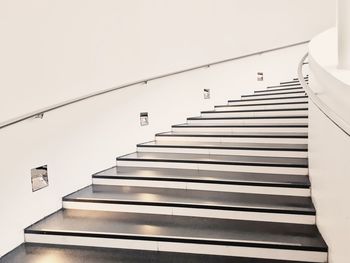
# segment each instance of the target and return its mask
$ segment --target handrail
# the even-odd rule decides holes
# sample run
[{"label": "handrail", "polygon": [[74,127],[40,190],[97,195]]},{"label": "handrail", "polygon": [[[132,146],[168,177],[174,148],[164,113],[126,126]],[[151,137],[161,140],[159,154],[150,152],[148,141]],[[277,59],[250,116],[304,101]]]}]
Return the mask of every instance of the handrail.
[{"label": "handrail", "polygon": [[204,68],[208,68],[212,66],[245,58],[252,56],[258,55],[291,47],[308,43],[309,41],[305,41],[269,49],[248,54],[236,57],[218,61],[189,68],[182,70],[177,71],[156,76],[133,82],[114,87],[100,91],[95,92],[82,96],[75,98],[47,107],[23,115],[0,123],[0,129],[4,128],[23,121],[29,119],[39,116],[43,116],[43,114],[69,105],[102,95],[122,89],[133,86],[141,84],[146,84],[151,81],[168,77]]},{"label": "handrail", "polygon": [[346,134],[350,137],[350,125],[345,121],[336,113],[323,102],[313,91],[308,85],[304,78],[302,68],[303,70],[303,65],[306,64],[305,61],[308,56],[307,52],[302,58],[298,66],[298,78],[301,85],[306,91],[309,97],[321,112],[340,129]]}]

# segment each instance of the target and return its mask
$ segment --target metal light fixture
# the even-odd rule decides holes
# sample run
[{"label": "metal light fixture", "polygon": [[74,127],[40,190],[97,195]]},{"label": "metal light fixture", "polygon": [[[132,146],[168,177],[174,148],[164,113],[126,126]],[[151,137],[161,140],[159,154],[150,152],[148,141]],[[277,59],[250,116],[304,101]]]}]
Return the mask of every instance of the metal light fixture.
[{"label": "metal light fixture", "polygon": [[143,126],[147,126],[149,124],[148,113],[149,112],[141,112],[140,115],[140,125]]},{"label": "metal light fixture", "polygon": [[48,172],[47,165],[43,165],[45,166],[42,166],[31,169],[31,176],[32,192],[34,192],[41,189],[46,187],[49,185],[48,176]]},{"label": "metal light fixture", "polygon": [[210,99],[210,89],[204,89],[204,94],[203,92],[204,96],[204,99]]},{"label": "metal light fixture", "polygon": [[263,81],[263,72],[258,72],[257,75],[257,81]]}]

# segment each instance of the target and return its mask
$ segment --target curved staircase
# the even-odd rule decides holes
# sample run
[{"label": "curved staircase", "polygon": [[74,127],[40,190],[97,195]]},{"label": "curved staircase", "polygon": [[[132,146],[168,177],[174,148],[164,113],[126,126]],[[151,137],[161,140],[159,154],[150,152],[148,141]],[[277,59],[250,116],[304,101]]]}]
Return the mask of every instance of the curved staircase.
[{"label": "curved staircase", "polygon": [[307,144],[308,140],[308,98],[296,79],[262,90],[256,90],[254,94],[242,96],[241,100],[230,100],[227,105],[217,105],[213,111],[203,111],[199,117],[188,118],[186,123],[172,126],[172,131],[156,134],[155,141],[137,144],[137,152],[118,157],[116,166],[93,175],[93,184],[63,198],[63,208],[24,230],[26,243],[3,258],[4,262],[39,262],[41,255],[57,255],[66,262],[213,262],[259,263],[327,262],[327,246],[319,232],[315,223],[316,212],[310,196],[310,183],[308,176]]}]

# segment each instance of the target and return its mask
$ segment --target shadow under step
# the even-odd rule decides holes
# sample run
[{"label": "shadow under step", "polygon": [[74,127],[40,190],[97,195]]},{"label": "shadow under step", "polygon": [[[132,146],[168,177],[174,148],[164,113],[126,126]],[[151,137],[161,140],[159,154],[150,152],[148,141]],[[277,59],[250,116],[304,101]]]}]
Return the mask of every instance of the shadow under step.
[{"label": "shadow under step", "polygon": [[208,191],[178,189],[126,186],[96,185],[91,185],[63,198],[63,208],[72,209],[118,212],[143,213],[214,218],[275,222],[302,224],[315,224],[315,210],[310,197],[302,197],[236,193]]},{"label": "shadow under step", "polygon": [[93,175],[93,184],[107,185],[153,187],[179,189],[196,190],[229,192],[262,194],[275,195],[300,196],[310,197],[310,182],[308,176],[299,176],[280,174],[246,173],[242,172],[209,171],[205,170],[174,169],[166,168],[125,167],[113,167],[100,172]]},{"label": "shadow under step", "polygon": [[285,87],[287,88],[282,87],[273,89],[269,89],[255,90],[254,93],[257,94],[265,93],[268,94],[272,94],[277,93],[283,91],[301,91],[304,89],[300,86],[295,86],[297,87]]},{"label": "shadow under step", "polygon": [[196,154],[219,155],[221,154],[226,155],[234,155],[257,156],[286,157],[307,158],[308,154],[307,149],[307,144],[292,144],[260,143],[235,143],[207,142],[185,141],[152,141],[137,145],[137,152],[153,152],[176,153],[189,153]]},{"label": "shadow under step", "polygon": [[25,241],[32,243],[102,247],[139,249],[160,251],[205,254],[212,254],[226,256],[238,256],[285,260],[294,260],[314,262],[326,262],[328,248],[315,225],[310,225],[264,222],[236,220],[159,215],[111,212],[65,209],[53,214],[33,225],[25,229]]},{"label": "shadow under step", "polygon": [[307,262],[284,261],[267,259],[247,258],[243,258],[223,256],[183,253],[165,252],[157,251],[137,250],[87,247],[77,246],[72,246],[26,243],[19,246],[8,254],[1,258],[1,263],[36,263],[40,262],[45,263],[55,263],[48,260],[48,255],[59,262],[70,263],[177,263],[181,262],[186,263],[272,263],[305,263]]},{"label": "shadow under step", "polygon": [[306,92],[303,90],[299,91],[284,91],[273,93],[257,93],[246,95],[242,95],[241,98],[242,100],[253,99],[258,99],[265,98],[263,99],[271,98],[275,98],[280,97],[278,98],[293,97],[304,97],[306,96]]},{"label": "shadow under step", "polygon": [[229,155],[218,155],[190,154],[166,153],[144,152],[136,152],[126,155],[117,158],[117,166],[153,167],[156,168],[173,168],[188,169],[203,170],[222,171],[245,172],[268,173],[279,174],[308,175],[308,158],[274,157]]},{"label": "shadow under step", "polygon": [[261,99],[255,98],[251,99],[239,100],[229,100],[228,103],[230,105],[252,105],[257,104],[276,103],[292,103],[299,102],[297,103],[303,102],[307,102],[308,100],[308,96],[291,96],[289,97],[285,97],[265,98],[259,98]]}]

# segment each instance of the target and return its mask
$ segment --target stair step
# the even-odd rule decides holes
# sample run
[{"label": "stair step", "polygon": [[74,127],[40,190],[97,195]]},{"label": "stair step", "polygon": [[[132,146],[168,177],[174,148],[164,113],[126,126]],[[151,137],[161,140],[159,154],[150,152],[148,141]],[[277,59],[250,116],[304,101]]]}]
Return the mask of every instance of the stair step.
[{"label": "stair step", "polygon": [[254,91],[254,93],[259,94],[273,94],[285,91],[303,91],[303,88],[300,86],[294,87],[295,86],[291,87],[282,88],[284,87],[281,88],[269,89],[258,90]]},{"label": "stair step", "polygon": [[296,132],[297,133],[301,132],[306,133],[308,132],[308,124],[304,123],[277,123],[255,124],[189,124],[185,123],[185,124],[172,125],[172,132],[181,132],[179,133],[188,132],[193,133],[198,132],[221,133],[225,133],[254,132],[283,132],[292,133]]},{"label": "stair step", "polygon": [[308,100],[308,96],[291,96],[287,97],[283,97],[267,98],[257,98],[241,100],[229,100],[228,103],[230,105],[242,105],[247,104],[245,105],[257,104],[262,103],[260,104],[271,103],[276,103],[303,102],[307,102]]},{"label": "stair step", "polygon": [[152,152],[175,153],[189,153],[196,154],[219,155],[221,154],[226,155],[234,155],[257,156],[286,157],[307,158],[307,144],[280,144],[258,143],[232,143],[210,142],[182,141],[152,141],[147,143],[137,144],[137,152]]},{"label": "stair step", "polygon": [[281,174],[308,175],[308,162],[306,158],[274,157],[251,156],[231,155],[219,155],[193,154],[163,153],[147,152],[137,152],[126,155],[117,158],[117,166],[124,166],[172,168],[176,168],[202,170],[227,171],[267,173]]},{"label": "stair step", "polygon": [[262,123],[296,123],[294,122],[307,123],[308,121],[308,116],[306,115],[291,115],[289,116],[264,116],[242,117],[191,117],[187,118],[187,122],[188,124],[199,123],[223,123],[221,124],[227,123],[231,124]]},{"label": "stair step", "polygon": [[308,137],[308,133],[304,133],[268,132],[239,132],[231,133],[199,132],[194,133],[184,132],[182,133],[178,132],[165,132],[156,134],[156,141],[185,141],[206,142],[210,142],[233,143],[237,142],[244,143],[267,143],[290,144],[307,144]]},{"label": "stair step", "polygon": [[315,210],[312,204],[310,197],[301,197],[237,193],[195,190],[126,186],[96,185],[91,185],[63,198],[63,208],[70,209],[101,211],[143,213],[214,218],[261,221],[302,224],[315,224]]},{"label": "stair step", "polygon": [[299,196],[310,196],[310,182],[308,177],[304,176],[298,176],[282,174],[270,174],[258,173],[236,172],[199,170],[161,168],[139,167],[113,167],[100,172],[93,175],[93,184],[113,185],[170,188],[214,191],[248,193],[276,195]]},{"label": "stair step", "polygon": [[48,243],[62,245],[71,245],[100,247],[123,248],[202,254],[213,254],[227,256],[242,256],[247,257],[270,258],[282,260],[297,260],[323,262],[327,261],[327,247],[316,226],[310,225],[249,221],[177,216],[111,212],[65,209],[57,212],[29,227],[25,231],[25,241],[33,243]]},{"label": "stair step", "polygon": [[249,258],[208,255],[198,254],[166,252],[156,251],[138,250],[103,248],[86,247],[43,244],[27,243],[21,245],[2,258],[1,259],[1,263],[36,263],[40,262],[45,263],[55,263],[48,260],[48,255],[58,260],[54,262],[75,263],[158,263],[174,263],[179,262],[190,263],[277,263],[307,263],[305,262],[285,261],[266,259]]},{"label": "stair step", "polygon": [[201,111],[201,117],[260,117],[279,116],[277,117],[284,116],[307,116],[308,114],[308,108],[290,108],[288,109],[265,109],[253,110],[249,109],[243,110],[236,110],[234,109],[230,111],[225,110],[223,111],[218,110],[210,111]]},{"label": "stair step", "polygon": [[250,110],[271,109],[285,109],[293,107],[294,108],[304,108],[308,107],[308,101],[304,101],[300,102],[284,102],[256,103],[251,103],[247,104],[243,103],[236,105],[235,104],[219,105],[214,106],[215,110],[221,110],[219,111],[228,110]]},{"label": "stair step", "polygon": [[265,98],[263,99],[271,98],[275,98],[296,97],[305,97],[306,93],[302,90],[303,91],[288,91],[280,92],[269,94],[262,93],[246,95],[242,95],[241,98],[242,100],[259,99]]}]

